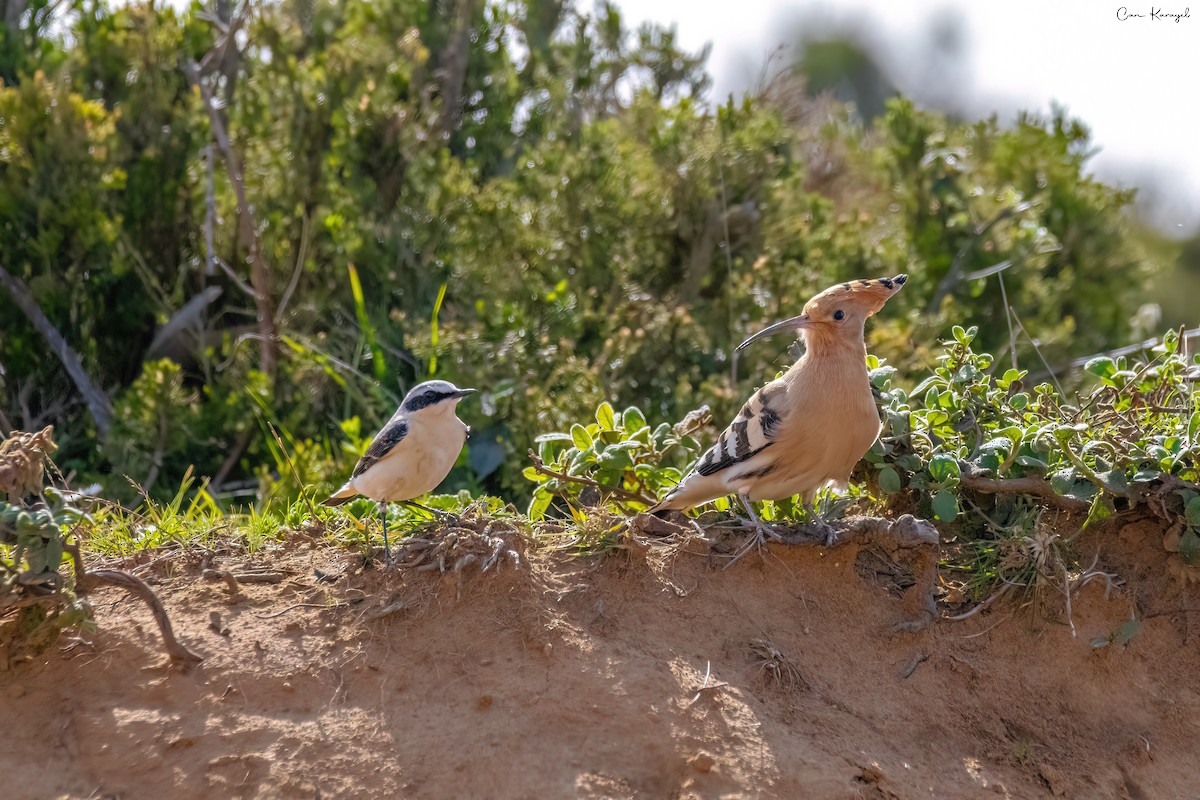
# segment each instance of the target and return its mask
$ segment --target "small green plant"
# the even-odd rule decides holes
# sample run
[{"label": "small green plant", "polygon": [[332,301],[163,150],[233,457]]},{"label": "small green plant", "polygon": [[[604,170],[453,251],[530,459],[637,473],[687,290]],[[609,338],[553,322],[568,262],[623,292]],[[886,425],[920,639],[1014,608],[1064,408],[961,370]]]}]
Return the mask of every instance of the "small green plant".
[{"label": "small green plant", "polygon": [[[1116,498],[1129,499],[1137,487],[1169,475],[1193,484],[1200,475],[1200,414],[1189,388],[1200,360],[1189,361],[1179,350],[1179,336],[1169,333],[1150,360],[1128,365],[1124,359],[1099,358],[1089,362],[1087,369],[1102,382],[1089,396],[1070,403],[1048,382],[1025,391],[1026,370],[1009,369],[1000,376],[992,375],[992,356],[971,350],[977,330],[955,327],[953,340],[946,342],[934,374],[908,393],[891,385],[892,369],[873,359],[871,372],[885,422],[884,433],[867,457],[881,491],[890,496],[909,489],[928,502],[935,517],[949,523],[959,515],[961,490],[980,486],[976,478],[1044,480],[1053,491],[1041,498],[1052,505],[1056,496],[1110,508]],[[1039,484],[1012,484],[1028,490]]]},{"label": "small green plant", "polygon": [[[59,572],[65,555],[73,550],[78,570],[78,548],[70,542],[77,525],[86,519],[84,513],[63,494],[44,486],[45,464],[57,448],[52,439],[53,427],[48,427],[36,434],[15,432],[0,444],[0,490],[9,501],[0,501],[0,664],[5,665],[15,658],[37,654],[53,643],[63,629],[85,627],[91,620],[90,608],[76,596],[74,583]],[[27,505],[26,498],[39,496],[45,499]]]},{"label": "small green plant", "polygon": [[85,519],[85,514],[52,489],[46,489],[44,493],[49,502],[30,508],[0,501],[0,661],[7,663],[13,659],[37,654],[55,642],[62,630],[87,627],[91,622],[91,608],[77,597],[73,580],[69,580],[59,573],[68,549],[68,539],[77,524]]},{"label": "small green plant", "polygon": [[1087,362],[1086,371],[1098,380],[1089,393],[1069,399],[1048,382],[1026,389],[1027,371],[1011,368],[997,376],[992,356],[973,351],[976,329],[955,327],[932,374],[909,392],[893,385],[894,370],[871,357],[868,365],[884,422],[884,432],[867,457],[868,474],[883,495],[895,502],[908,502],[943,523],[956,522],[958,553],[945,566],[966,572],[965,588],[978,600],[998,585],[1038,589],[1053,581],[1063,585],[1070,560],[1068,539],[1049,537],[1036,523],[1045,509],[1067,509],[1086,514],[1084,528],[1139,502],[1153,489],[1172,497],[1170,514],[1177,523],[1179,557],[1186,567],[1200,566],[1200,410],[1190,386],[1200,375],[1200,360],[1181,351],[1179,335],[1169,332],[1146,360],[1100,357]]},{"label": "small green plant", "polygon": [[542,520],[556,500],[565,505],[568,515],[581,523],[586,516],[584,509],[609,501],[624,515],[653,504],[658,496],[681,480],[685,466],[695,460],[701,450],[695,434],[712,419],[707,407],[692,413],[675,426],[663,423],[652,429],[640,409],[631,407],[618,414],[607,401],[600,404],[593,423],[572,425],[569,433],[550,433],[537,437],[538,452],[529,451],[534,464],[524,470],[525,477],[537,484],[528,512],[531,520]]}]

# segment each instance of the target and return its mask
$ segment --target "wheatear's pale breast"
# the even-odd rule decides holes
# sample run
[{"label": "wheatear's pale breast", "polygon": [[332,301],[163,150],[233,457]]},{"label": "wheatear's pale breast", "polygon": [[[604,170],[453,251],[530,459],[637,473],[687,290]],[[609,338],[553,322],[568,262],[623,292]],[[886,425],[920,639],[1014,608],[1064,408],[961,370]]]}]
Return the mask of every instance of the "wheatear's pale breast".
[{"label": "wheatear's pale breast", "polygon": [[[455,463],[466,437],[466,426],[451,413],[432,420],[424,419],[394,420],[380,433],[356,468],[350,483],[360,494],[375,500],[398,501],[414,499],[435,489],[446,477]],[[399,423],[404,424],[404,435],[397,438],[393,429]],[[386,441],[392,441],[391,447],[386,446]]]}]

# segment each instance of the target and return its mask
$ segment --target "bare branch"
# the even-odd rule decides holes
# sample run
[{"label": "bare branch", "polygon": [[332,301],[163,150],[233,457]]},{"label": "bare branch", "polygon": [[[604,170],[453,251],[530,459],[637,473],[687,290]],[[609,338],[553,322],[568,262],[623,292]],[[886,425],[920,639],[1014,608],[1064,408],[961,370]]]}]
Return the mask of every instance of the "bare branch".
[{"label": "bare branch", "polygon": [[1052,506],[1073,511],[1086,511],[1090,506],[1086,501],[1058,494],[1045,479],[1034,477],[1008,478],[991,478],[975,475],[963,474],[960,479],[960,485],[965,488],[985,494],[1024,494],[1034,496]]},{"label": "bare branch", "polygon": [[310,217],[306,214],[302,218],[301,240],[298,248],[296,260],[292,275],[276,309],[276,324],[281,324],[288,304],[298,284],[306,257],[310,239]]},{"label": "bare branch", "polygon": [[980,240],[995,226],[1005,219],[1028,210],[1035,203],[1027,201],[1003,209],[990,220],[976,227],[971,236],[955,255],[950,267],[939,283],[926,308],[926,314],[937,314],[943,300],[963,278],[961,274],[966,258],[974,249]]},{"label": "bare branch", "polygon": [[239,289],[248,296],[253,299],[257,299],[257,295],[254,289],[241,278],[226,261],[218,256],[214,256],[212,262],[219,266],[226,275],[235,285]]},{"label": "bare branch", "polygon": [[[203,106],[208,114],[214,139],[226,162],[226,169],[237,197],[239,230],[249,242],[250,289],[256,308],[260,347],[260,367],[273,379],[276,373],[278,339],[275,310],[271,299],[270,276],[265,261],[259,228],[247,196],[242,162],[231,141],[224,120],[204,79],[206,73],[203,66],[217,50],[224,54],[225,48],[230,47],[237,29],[242,25],[248,13],[250,3],[246,2],[224,36],[201,62],[189,61],[186,68],[190,80],[200,93]],[[245,283],[239,280],[239,286],[245,290]]]},{"label": "bare branch", "polygon": [[153,357],[161,353],[178,337],[185,331],[194,327],[199,327],[201,317],[205,309],[221,295],[223,291],[220,286],[210,286],[192,298],[181,308],[172,315],[167,322],[155,334],[147,350],[147,357]]},{"label": "bare branch", "polygon": [[723,237],[727,256],[732,246],[730,240],[730,226],[744,228],[757,222],[760,215],[754,202],[750,201],[729,207],[722,213],[720,204],[713,200],[706,207],[706,216],[701,230],[693,241],[686,273],[676,296],[678,304],[685,305],[691,303],[700,292],[702,282],[710,271],[714,249]]},{"label": "bare branch", "polygon": [[106,437],[112,423],[112,412],[108,397],[94,386],[83,367],[78,355],[45,315],[25,283],[0,265],[0,284],[6,288],[15,302],[38,332],[45,338],[54,354],[60,360],[85,402],[101,436]]},{"label": "bare branch", "polygon": [[655,505],[656,499],[641,494],[630,492],[621,488],[604,485],[592,479],[575,476],[551,470],[545,466],[541,458],[531,449],[529,453],[535,471],[553,478],[564,481],[592,487],[621,499],[641,503],[647,505]]}]

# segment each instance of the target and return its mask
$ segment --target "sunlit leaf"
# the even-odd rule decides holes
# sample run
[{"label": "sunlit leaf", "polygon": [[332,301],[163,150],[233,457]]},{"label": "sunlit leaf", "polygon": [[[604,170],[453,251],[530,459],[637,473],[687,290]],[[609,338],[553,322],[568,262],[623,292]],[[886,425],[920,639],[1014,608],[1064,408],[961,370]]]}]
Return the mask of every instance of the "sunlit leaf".
[{"label": "sunlit leaf", "polygon": [[571,427],[571,438],[576,448],[582,451],[591,448],[593,443],[593,439],[584,426],[577,423]]},{"label": "sunlit leaf", "polygon": [[602,431],[612,431],[615,427],[616,422],[612,405],[607,402],[602,402],[598,408],[596,415],[597,422]]}]

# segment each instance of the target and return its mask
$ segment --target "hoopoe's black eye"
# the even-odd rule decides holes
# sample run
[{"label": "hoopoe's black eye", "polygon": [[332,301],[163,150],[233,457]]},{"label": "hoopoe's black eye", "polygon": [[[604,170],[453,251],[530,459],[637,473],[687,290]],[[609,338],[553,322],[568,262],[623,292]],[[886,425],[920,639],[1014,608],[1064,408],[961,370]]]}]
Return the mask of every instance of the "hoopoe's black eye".
[{"label": "hoopoe's black eye", "polygon": [[844,319],[844,312],[841,310],[836,310],[833,315],[833,317],[836,321],[840,321]]}]

